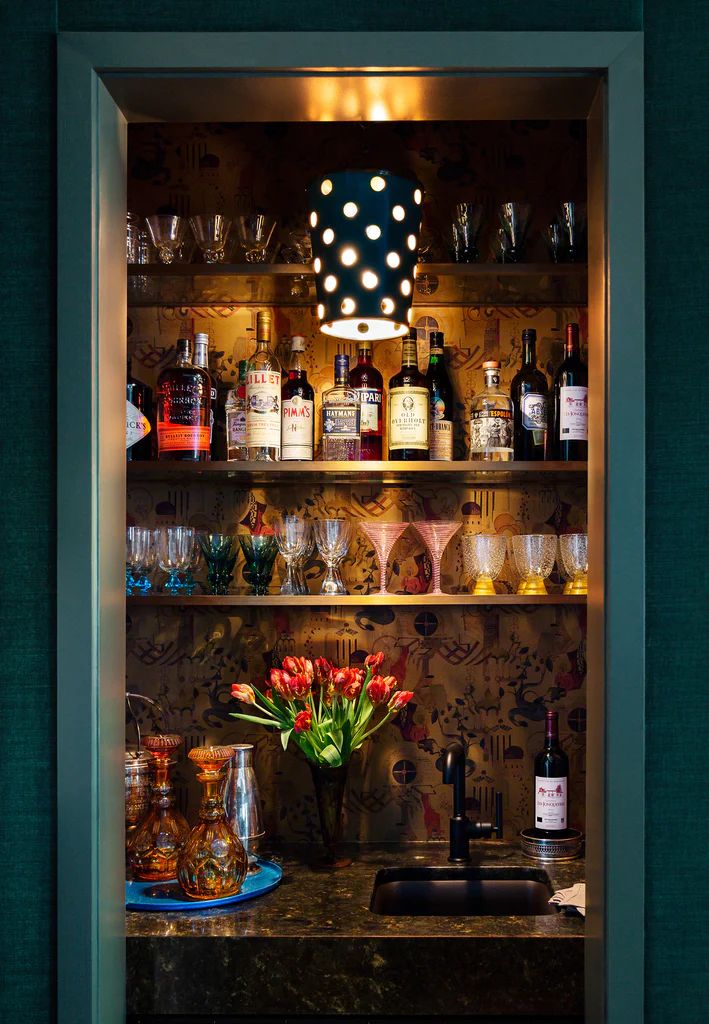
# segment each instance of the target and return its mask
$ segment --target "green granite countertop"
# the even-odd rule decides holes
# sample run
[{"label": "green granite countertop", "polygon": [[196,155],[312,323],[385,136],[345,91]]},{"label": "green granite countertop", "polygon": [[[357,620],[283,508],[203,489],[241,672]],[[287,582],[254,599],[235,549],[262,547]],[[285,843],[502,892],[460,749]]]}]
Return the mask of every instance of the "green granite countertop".
[{"label": "green granite countertop", "polygon": [[[351,847],[352,865],[335,872],[314,871],[312,852],[308,847],[288,847],[271,854],[283,867],[284,877],[279,889],[258,899],[229,908],[165,914],[127,913],[128,1011],[137,1014],[346,1014],[474,1016],[486,1014],[571,1015],[583,1012],[583,919],[576,915],[493,917],[416,917],[375,915],[369,909],[375,874],[380,868],[448,864],[446,843]],[[584,861],[542,866],[523,857],[516,843],[487,840],[471,844],[472,865],[495,867],[538,867],[548,873],[553,892],[584,879]]]}]

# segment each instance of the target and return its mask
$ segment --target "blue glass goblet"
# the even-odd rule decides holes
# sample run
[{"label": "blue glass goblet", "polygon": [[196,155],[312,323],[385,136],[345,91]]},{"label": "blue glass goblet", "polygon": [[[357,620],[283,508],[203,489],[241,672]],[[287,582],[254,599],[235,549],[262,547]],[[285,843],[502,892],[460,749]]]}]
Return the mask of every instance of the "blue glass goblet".
[{"label": "blue glass goblet", "polygon": [[272,578],[274,564],[278,549],[274,534],[255,533],[253,534],[239,534],[239,541],[246,563],[243,571],[244,579],[250,584],[252,594],[262,596],[268,594],[268,588]]},{"label": "blue glass goblet", "polygon": [[208,590],[213,595],[227,595],[232,578],[237,556],[237,550],[235,546],[236,538],[232,535],[217,533],[198,534],[198,542],[207,567]]},{"label": "blue glass goblet", "polygon": [[146,527],[131,526],[126,529],[126,595],[129,596],[136,592],[145,594],[151,590],[151,582],[147,573],[154,567],[156,556],[154,530]]},{"label": "blue glass goblet", "polygon": [[189,570],[194,555],[195,533],[193,528],[178,526],[162,527],[158,534],[158,562],[161,569],[168,574],[168,578],[162,588],[174,596],[184,591],[184,584],[179,575]]}]

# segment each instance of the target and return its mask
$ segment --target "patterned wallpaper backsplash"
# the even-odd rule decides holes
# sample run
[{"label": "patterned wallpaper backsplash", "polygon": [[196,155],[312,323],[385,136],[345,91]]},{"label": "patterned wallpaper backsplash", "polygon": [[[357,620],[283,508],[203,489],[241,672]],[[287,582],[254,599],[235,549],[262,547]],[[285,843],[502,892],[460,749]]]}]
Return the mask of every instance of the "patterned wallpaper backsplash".
[{"label": "patterned wallpaper backsplash", "polygon": [[[559,710],[562,740],[571,762],[570,815],[573,825],[584,825],[586,619],[584,607],[366,607],[318,609],[129,608],[127,678],[128,688],[159,700],[165,711],[163,727],[183,733],[187,744],[253,741],[268,833],[302,841],[319,834],[309,769],[297,751],[282,751],[278,737],[232,718],[231,683],[260,680],[270,662],[287,654],[324,655],[344,664],[382,648],[387,666],[416,696],[394,723],[379,731],[353,760],[346,799],[346,835],[361,842],[445,839],[453,794],[440,780],[440,751],[456,737],[467,749],[470,814],[490,818],[496,788],[504,793],[507,836],[530,823],[532,757],[542,744],[546,707]],[[370,150],[362,152],[352,125],[309,126],[319,143],[299,125],[131,125],[129,132],[129,209],[145,214],[172,207],[181,213],[231,212],[258,204],[278,214],[282,238],[304,218],[303,189],[322,170],[365,163],[413,171],[426,186],[428,218],[439,222],[452,201],[470,197],[485,204],[492,225],[494,204],[515,197],[533,202],[537,229],[562,198],[584,198],[585,142],[583,124],[564,122],[370,125]],[[233,485],[144,483],[129,485],[128,522],[150,525],[181,523],[229,530],[286,508],[312,516],[349,515],[356,519],[457,518],[469,532],[561,532],[586,529],[585,489],[568,484],[486,488],[448,485],[384,488],[376,484],[239,490]],[[586,309],[470,307],[417,309],[420,365],[426,367],[430,330],[445,331],[447,363],[458,399],[456,457],[466,457],[468,399],[482,384],[482,360],[499,357],[506,386],[520,363],[522,327],[536,327],[538,363],[549,372],[561,359],[564,323],[577,320],[586,343]],[[209,333],[213,368],[222,380],[235,380],[240,360],[252,349],[255,308],[207,307],[130,309],[127,344],[135,376],[154,386],[159,371],[174,360],[176,338],[202,330]],[[286,364],[290,335],[305,335],[307,371],[319,397],[332,383],[337,342],[320,334],[310,308],[275,308],[274,333],[280,359]],[[429,586],[430,566],[423,546],[409,530],[393,550],[390,590],[419,594]],[[378,582],[376,555],[357,530],[343,572],[351,593],[367,594]],[[458,534],[443,561],[443,590],[466,589]],[[183,758],[176,771],[181,806],[194,816],[198,794],[192,769]],[[377,343],[373,357],[386,382],[399,368],[400,341]],[[309,565],[310,589],[317,591],[324,567],[316,556]],[[517,580],[507,563],[499,586],[512,591]],[[284,564],[278,559],[272,590],[277,592]],[[245,589],[239,559],[234,588]],[[529,256],[544,258],[538,239]],[[354,362],[357,350],[343,346]]]}]

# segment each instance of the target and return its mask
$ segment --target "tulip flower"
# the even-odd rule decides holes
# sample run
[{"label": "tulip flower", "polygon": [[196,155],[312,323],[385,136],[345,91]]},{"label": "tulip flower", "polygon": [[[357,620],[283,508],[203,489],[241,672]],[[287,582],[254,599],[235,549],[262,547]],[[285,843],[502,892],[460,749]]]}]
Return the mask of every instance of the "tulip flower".
[{"label": "tulip flower", "polygon": [[325,657],[319,657],[315,659],[314,666],[314,672],[316,680],[322,685],[323,684],[330,680],[333,670],[332,664]]},{"label": "tulip flower", "polygon": [[374,675],[367,686],[367,694],[371,702],[375,707],[388,701],[393,689],[397,686],[395,677],[391,676],[382,677],[381,675]]},{"label": "tulip flower", "polygon": [[290,677],[289,684],[290,699],[305,700],[311,691],[312,683],[311,678],[304,674],[300,673]]},{"label": "tulip flower", "polygon": [[306,676],[312,680],[314,673],[313,665],[311,661],[304,657],[298,657],[288,656],[283,659],[282,666],[285,671],[292,675],[297,675],[301,674]]},{"label": "tulip flower", "polygon": [[234,698],[248,704],[256,704],[256,699],[254,690],[250,685],[244,684],[232,684],[231,693]]},{"label": "tulip flower", "polygon": [[362,681],[359,677],[351,676],[344,685],[341,690],[342,695],[348,700],[356,700],[360,695],[362,688]]},{"label": "tulip flower", "polygon": [[380,651],[376,653],[368,655],[365,659],[364,665],[371,669],[373,674],[376,673],[383,663],[384,659],[384,653]]},{"label": "tulip flower", "polygon": [[412,699],[414,695],[412,691],[397,691],[392,697],[388,705],[389,710],[393,712],[401,710]]},{"label": "tulip flower", "polygon": [[299,734],[301,733],[310,731],[312,723],[312,713],[310,709],[306,709],[296,714],[294,721],[294,731]]},{"label": "tulip flower", "polygon": [[278,696],[285,700],[291,700],[290,685],[290,676],[288,672],[280,669],[271,669],[270,674],[270,678],[271,686]]}]

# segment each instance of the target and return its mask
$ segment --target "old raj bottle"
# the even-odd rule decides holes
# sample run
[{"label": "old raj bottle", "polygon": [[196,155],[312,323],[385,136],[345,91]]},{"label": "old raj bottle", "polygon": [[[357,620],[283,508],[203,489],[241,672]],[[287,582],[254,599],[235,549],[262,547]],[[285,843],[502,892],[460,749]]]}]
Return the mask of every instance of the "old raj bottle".
[{"label": "old raj bottle", "polygon": [[357,391],[360,401],[360,459],[367,461],[378,461],[382,459],[383,430],[383,377],[372,361],[372,346],[370,341],[360,340],[358,344],[358,361],[350,372],[349,385]]},{"label": "old raj bottle", "polygon": [[514,407],[514,456],[516,460],[531,461],[544,460],[546,451],[547,428],[548,385],[545,374],[536,367],[536,330],[526,328],[522,333],[522,366],[511,381],[511,396]]},{"label": "old raj bottle", "polygon": [[418,369],[417,331],[413,328],[408,337],[403,339],[401,369],[389,381],[389,459],[394,460],[429,460],[429,391],[426,378]]},{"label": "old raj bottle", "polygon": [[451,461],[453,457],[453,391],[444,360],[444,334],[439,331],[432,331],[430,337],[430,353],[426,379],[430,396],[430,460],[435,461]]},{"label": "old raj bottle", "polygon": [[323,394],[322,413],[322,456],[324,461],[358,461],[360,456],[360,401],[358,392],[349,385],[349,356],[339,353],[335,358],[335,384]]},{"label": "old raj bottle", "polygon": [[307,372],[303,355],[305,348],[305,339],[301,336],[293,336],[291,343],[291,357],[288,376],[283,385],[282,400],[281,457],[283,461],[312,461],[314,445],[314,389],[307,379]]},{"label": "old raj bottle", "polygon": [[202,461],[210,459],[211,383],[209,373],[192,362],[190,341],[182,338],[177,340],[177,355],[175,364],[160,373],[157,386],[157,428],[158,460]]},{"label": "old raj bottle", "polygon": [[511,399],[500,387],[500,363],[494,359],[483,362],[485,384],[484,389],[472,398],[470,412],[470,460],[497,461],[511,461],[514,455],[513,440],[513,404]]},{"label": "old raj bottle", "polygon": [[270,347],[272,317],[270,311],[258,311],[257,316],[257,346],[248,361],[246,376],[246,441],[250,460],[258,461],[276,461],[280,460],[281,440],[281,365]]},{"label": "old raj bottle", "polygon": [[239,892],[248,869],[248,858],[243,845],[226,818],[224,799],[226,768],[235,753],[231,746],[193,747],[188,756],[198,768],[197,778],[203,787],[198,824],[193,828],[179,856],[177,871],[178,881],[187,895],[195,899],[211,899],[230,896]]},{"label": "old raj bottle", "polygon": [[170,769],[174,762],[173,757],[183,742],[179,735],[146,736],[142,743],[154,760],[154,779],[151,792],[150,810],[131,835],[127,849],[129,870],[134,879],[146,881],[165,881],[176,877],[178,855],[188,837],[189,827],[184,817],[174,806]]}]

